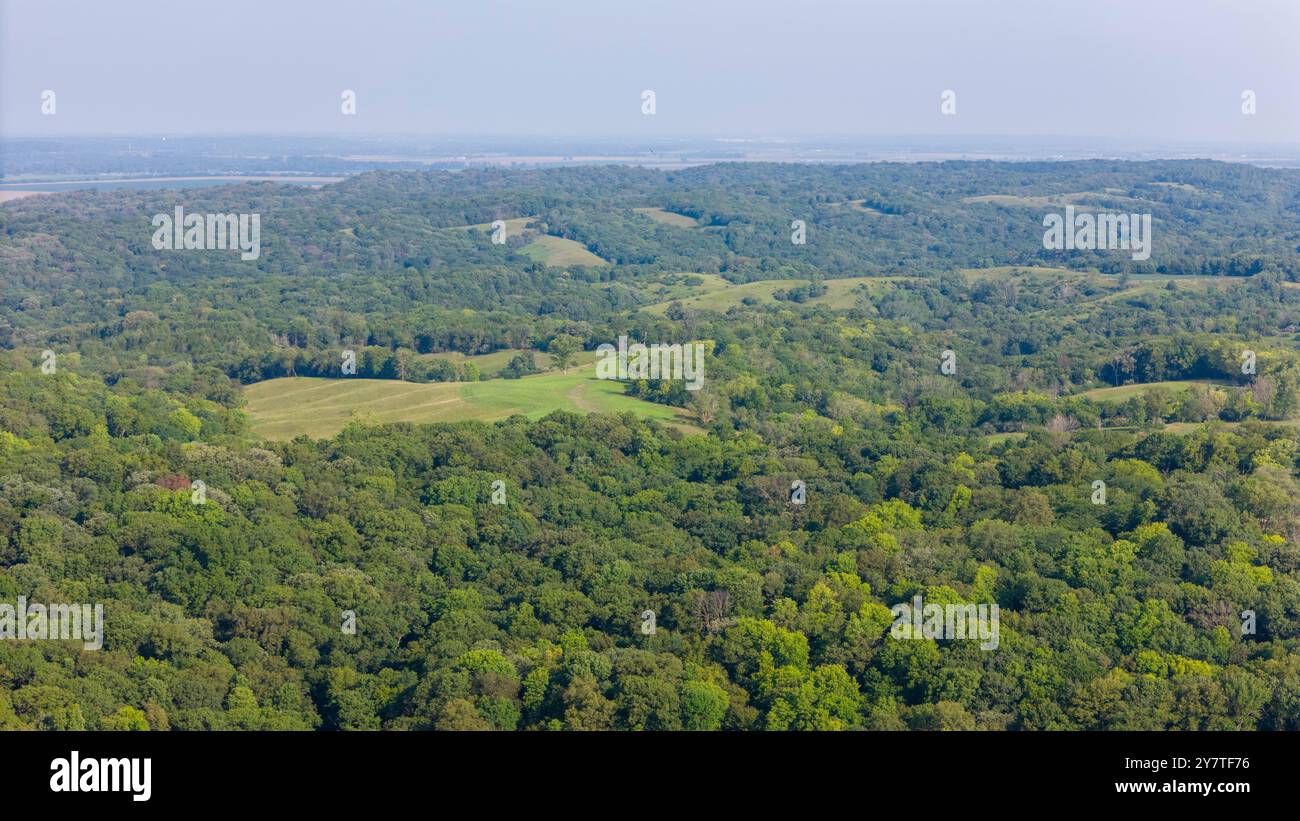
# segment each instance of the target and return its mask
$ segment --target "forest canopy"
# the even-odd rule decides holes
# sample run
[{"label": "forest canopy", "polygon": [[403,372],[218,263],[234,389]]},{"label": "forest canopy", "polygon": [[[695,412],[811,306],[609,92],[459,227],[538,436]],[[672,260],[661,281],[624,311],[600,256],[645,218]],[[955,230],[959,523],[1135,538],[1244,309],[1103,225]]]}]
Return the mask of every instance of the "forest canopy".
[{"label": "forest canopy", "polygon": [[[610,167],[539,171],[369,172],[316,191],[264,183],[186,190],[76,192],[0,207],[0,599],[104,604],[104,645],[0,640],[0,729],[787,730],[1300,729],[1300,393],[1300,174],[1217,162],[1076,163],[938,163],[819,166],[727,164],[669,172]],[[636,414],[569,410],[430,423],[351,421],[335,436],[270,439],[253,432],[244,386],[295,376],[338,380],[341,351],[355,354],[356,378],[425,384],[509,379],[517,390],[585,366],[598,346],[621,337],[706,348],[702,390],[668,379],[629,380],[620,391],[689,420],[691,430]],[[1042,247],[1042,215],[1068,199],[1078,207],[1154,213],[1151,260],[1102,251],[1067,254]],[[262,257],[155,252],[148,219],[183,202],[186,211],[260,212]],[[953,637],[895,637],[896,606],[916,600],[999,615],[997,649]],[[603,264],[551,266],[526,244],[539,236],[574,241]],[[494,245],[486,224],[517,219],[527,237]],[[791,220],[806,220],[807,244],[791,243]]]}]

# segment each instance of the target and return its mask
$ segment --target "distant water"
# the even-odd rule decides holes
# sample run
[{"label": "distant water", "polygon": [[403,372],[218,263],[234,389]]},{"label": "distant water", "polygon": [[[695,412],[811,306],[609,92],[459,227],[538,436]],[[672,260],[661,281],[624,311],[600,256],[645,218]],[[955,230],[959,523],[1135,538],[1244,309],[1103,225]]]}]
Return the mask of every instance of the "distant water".
[{"label": "distant water", "polygon": [[13,183],[0,182],[0,191],[59,192],[78,190],[199,188],[253,182],[268,181],[313,187],[319,187],[325,184],[340,181],[343,177],[278,177],[252,176],[246,177],[229,176],[225,177],[190,177],[72,180]]}]

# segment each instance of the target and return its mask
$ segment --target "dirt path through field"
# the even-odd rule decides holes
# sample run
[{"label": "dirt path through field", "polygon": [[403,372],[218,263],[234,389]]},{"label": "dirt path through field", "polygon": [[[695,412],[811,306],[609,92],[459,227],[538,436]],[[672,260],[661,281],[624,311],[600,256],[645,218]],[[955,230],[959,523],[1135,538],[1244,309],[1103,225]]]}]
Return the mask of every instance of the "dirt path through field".
[{"label": "dirt path through field", "polygon": [[580,411],[588,413],[598,412],[598,408],[587,400],[585,396],[586,383],[580,383],[567,393],[567,397],[576,407]]}]

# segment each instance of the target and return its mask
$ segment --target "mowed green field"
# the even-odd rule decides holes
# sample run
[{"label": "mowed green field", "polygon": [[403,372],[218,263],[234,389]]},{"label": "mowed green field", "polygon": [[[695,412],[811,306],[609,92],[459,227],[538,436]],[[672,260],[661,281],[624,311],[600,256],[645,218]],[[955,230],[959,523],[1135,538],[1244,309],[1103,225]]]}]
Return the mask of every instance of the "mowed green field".
[{"label": "mowed green field", "polygon": [[[658,282],[641,287],[642,296],[653,301],[641,309],[661,316],[673,302],[679,302],[686,308],[722,312],[739,305],[748,297],[764,305],[777,303],[773,293],[807,284],[808,280],[796,279],[765,280],[736,285],[716,274],[682,273],[669,282]],[[1069,282],[1077,286],[1094,285],[1107,289],[1106,293],[1080,302],[1080,307],[1164,288],[1170,281],[1178,286],[1202,289],[1233,284],[1245,280],[1217,277],[1150,275],[1130,275],[1127,289],[1121,286],[1119,277],[1063,268],[1027,266],[997,266],[988,268],[971,268],[957,269],[970,282],[994,280]],[[788,304],[823,305],[838,310],[854,308],[863,285],[873,297],[894,284],[916,278],[903,276],[859,277],[823,280],[828,292],[803,303]],[[699,285],[686,286],[681,277],[692,276],[700,280]],[[1283,283],[1299,287],[1300,283]]]},{"label": "mowed green field", "polygon": [[[514,218],[502,220],[505,224],[505,232],[507,237],[512,237],[517,235],[535,233],[527,229],[527,225],[536,218],[529,216]],[[493,231],[491,222],[464,226],[459,226],[451,230],[475,230],[489,234]]]},{"label": "mowed green field", "polygon": [[1027,438],[1028,434],[1025,432],[1014,431],[1016,432],[1004,432],[989,434],[982,437],[984,441],[990,445],[994,445],[1012,441],[1019,441]]},{"label": "mowed green field", "polygon": [[1202,291],[1215,288],[1225,288],[1248,280],[1244,278],[1147,274],[1130,274],[1125,282],[1119,276],[1106,274],[1093,270],[1076,270],[1060,268],[1025,266],[998,266],[980,269],[958,269],[969,282],[1008,279],[1012,281],[1027,281],[1049,279],[1060,282],[1068,282],[1076,287],[1104,288],[1106,292],[1080,300],[1078,306],[1081,317],[1088,311],[1103,309],[1107,303],[1125,299],[1147,297],[1165,289],[1172,282],[1175,288],[1184,288]]},{"label": "mowed green field", "polygon": [[[531,241],[520,248],[520,252],[536,262],[555,267],[572,266],[598,266],[609,265],[608,261],[603,259],[591,252],[582,244],[573,240],[542,234],[527,226],[536,219],[532,217],[521,217],[504,220],[506,237],[522,236],[532,237]],[[491,223],[455,227],[449,230],[475,230],[490,234],[492,230]]]},{"label": "mowed green field", "polygon": [[[666,275],[655,281],[639,285],[638,290],[640,296],[650,304],[667,303],[676,300],[686,300],[734,287],[729,281],[717,274],[682,272],[674,275]],[[686,284],[688,280],[697,283],[693,285]],[[599,283],[601,287],[610,283]]]},{"label": "mowed green field", "polygon": [[547,235],[539,235],[531,242],[521,248],[521,252],[533,260],[552,267],[575,266],[601,266],[610,264],[591,252],[582,244],[573,240]]},{"label": "mowed green field", "polygon": [[253,384],[243,390],[254,433],[270,440],[287,440],[303,434],[318,439],[336,434],[350,421],[419,423],[470,420],[492,421],[520,414],[536,419],[556,410],[615,413],[632,412],[638,416],[662,421],[689,433],[701,433],[683,410],[623,395],[620,382],[596,379],[594,366],[588,365],[563,373],[548,373],[515,380],[498,379],[482,382],[411,383],[392,380],[337,378],[287,377]]},{"label": "mowed green field", "polygon": [[[693,295],[657,302],[642,309],[648,312],[662,315],[674,301],[680,301],[685,308],[723,312],[732,307],[741,305],[746,297],[768,304],[778,303],[773,294],[779,290],[785,290],[809,284],[807,279],[781,279],[760,281],[736,285],[711,274],[705,284],[692,289]],[[805,305],[824,305],[834,309],[848,309],[856,305],[859,285],[873,291],[910,277],[855,277],[850,278],[822,280],[827,289],[826,293],[802,303],[787,303],[792,306]]]},{"label": "mowed green field", "polygon": [[995,266],[986,268],[963,268],[958,270],[967,280],[974,281],[995,279],[1023,277],[1049,277],[1053,278],[1097,276],[1093,273],[1077,271],[1065,268],[1033,266]]},{"label": "mowed green field", "polygon": [[[1243,427],[1243,422],[1229,422],[1215,420],[1208,422],[1175,422],[1166,424],[1162,431],[1178,435],[1187,435],[1207,425],[1212,425],[1226,429],[1233,429]],[[1270,428],[1281,428],[1296,432],[1300,427],[1300,420],[1250,420],[1249,424],[1258,424]]]},{"label": "mowed green field", "polygon": [[1157,388],[1163,388],[1176,395],[1188,392],[1193,386],[1200,385],[1215,387],[1229,387],[1231,383],[1215,380],[1173,380],[1161,382],[1124,385],[1116,387],[1100,388],[1082,392],[1079,396],[1099,401],[1112,402],[1122,402],[1134,397],[1143,395]]},{"label": "mowed green field", "polygon": [[994,194],[966,197],[961,201],[971,204],[995,204],[1010,207],[1038,208],[1061,207],[1074,204],[1076,208],[1105,207],[1104,203],[1116,200],[1142,202],[1115,190],[1108,189],[1100,192],[1087,191],[1048,195],[1030,195]]},{"label": "mowed green field", "polygon": [[1130,275],[1127,289],[1120,287],[1118,278],[1114,278],[1116,290],[1112,293],[1099,298],[1097,302],[1107,302],[1128,298],[1145,296],[1165,289],[1171,281],[1177,288],[1186,288],[1204,291],[1217,288],[1225,288],[1246,282],[1247,278],[1236,278],[1205,276],[1135,275]]},{"label": "mowed green field", "polygon": [[844,202],[830,203],[826,205],[831,208],[843,208],[847,207],[860,212],[877,216],[889,216],[883,212],[866,204],[865,199],[857,199]]},{"label": "mowed green field", "polygon": [[680,228],[693,228],[698,226],[698,221],[694,218],[685,215],[655,207],[634,208],[635,213],[640,213],[658,222]]}]

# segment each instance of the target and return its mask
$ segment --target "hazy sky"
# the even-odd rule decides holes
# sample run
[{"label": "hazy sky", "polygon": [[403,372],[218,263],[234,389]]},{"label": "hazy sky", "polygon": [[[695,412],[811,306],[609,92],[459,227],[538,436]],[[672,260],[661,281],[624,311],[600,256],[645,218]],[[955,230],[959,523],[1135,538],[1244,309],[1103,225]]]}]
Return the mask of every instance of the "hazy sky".
[{"label": "hazy sky", "polygon": [[[367,0],[225,0],[219,3],[153,0],[0,0],[0,134],[33,136],[109,133],[421,133],[593,136],[672,136],[979,134],[1109,136],[1153,139],[1300,142],[1300,0],[842,0],[567,0],[563,2]],[[356,90],[357,115],[340,114],[342,90]],[[941,115],[940,94],[956,91],[957,116]],[[656,91],[656,115],[641,114],[642,89]],[[1241,94],[1255,91],[1257,114],[1243,116]],[[41,93],[56,93],[54,116],[41,115]]]}]

